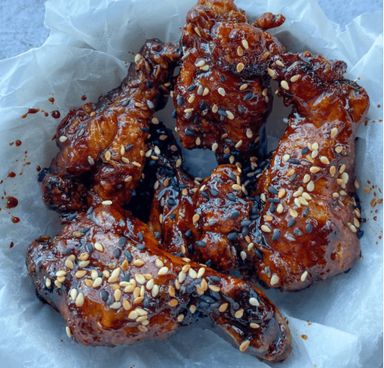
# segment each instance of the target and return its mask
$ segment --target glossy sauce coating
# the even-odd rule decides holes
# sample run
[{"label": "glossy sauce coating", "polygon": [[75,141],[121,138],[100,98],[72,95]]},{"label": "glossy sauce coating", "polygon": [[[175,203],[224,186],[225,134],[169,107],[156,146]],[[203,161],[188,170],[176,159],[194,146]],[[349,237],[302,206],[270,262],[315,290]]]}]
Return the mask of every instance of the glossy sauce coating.
[{"label": "glossy sauce coating", "polygon": [[117,207],[100,205],[66,223],[62,231],[53,239],[42,237],[31,244],[27,256],[27,266],[39,295],[62,314],[67,324],[67,333],[79,342],[92,345],[110,345],[127,344],[148,338],[163,337],[180,326],[188,324],[199,316],[208,315],[227,332],[241,351],[247,350],[260,358],[272,361],[284,360],[290,350],[290,335],[286,322],[261,291],[257,290],[253,285],[239,279],[224,276],[203,265],[192,262],[188,259],[173,256],[159,248],[157,242],[148,227]]},{"label": "glossy sauce coating", "polygon": [[[185,194],[177,190],[176,180],[184,175],[176,168],[172,181],[158,175],[159,184],[151,218],[151,226],[161,232],[164,245],[172,252],[179,252],[227,273],[233,268],[239,268],[244,275],[257,276],[266,286],[290,290],[298,290],[306,287],[317,280],[327,278],[350,269],[359,256],[360,214],[354,188],[355,130],[364,117],[369,105],[369,101],[365,91],[356,84],[344,79],[345,64],[341,62],[330,62],[321,56],[315,57],[308,53],[300,54],[286,54],[275,58],[268,73],[280,83],[279,94],[283,95],[286,103],[295,105],[287,129],[272,157],[270,164],[260,177],[256,187],[254,179],[247,186],[249,171],[243,179],[235,167],[219,167],[201,183],[193,183],[192,178],[187,180],[190,187]],[[226,181],[230,170],[236,182],[234,186]],[[166,205],[173,192],[172,208]],[[158,218],[163,220],[160,225]]]},{"label": "glossy sauce coating", "polygon": [[47,170],[41,175],[44,198],[48,205],[60,211],[73,211],[86,209],[91,202],[98,203],[107,200],[115,200],[122,204],[129,200],[132,190],[140,180],[144,162],[148,127],[154,112],[164,106],[171,85],[170,79],[179,57],[175,46],[156,40],[148,40],[135,58],[135,63],[131,65],[127,76],[119,87],[100,98],[96,104],[87,103],[77,110],[72,110],[62,121],[58,127],[56,135],[56,141],[60,151]]},{"label": "glossy sauce coating", "polygon": [[354,176],[355,148],[355,132],[359,124],[364,118],[369,106],[369,99],[364,89],[355,83],[343,78],[346,67],[345,63],[338,61],[332,62],[320,56],[313,56],[308,52],[301,54],[286,54],[275,58],[269,70],[270,75],[280,83],[279,93],[287,105],[293,105],[293,110],[289,118],[288,127],[273,155],[270,166],[261,177],[257,190],[264,202],[257,231],[261,230],[262,241],[255,240],[258,250],[263,254],[262,260],[255,256],[255,269],[260,279],[269,286],[290,290],[302,289],[318,279],[323,279],[348,270],[360,255],[359,242],[360,212],[355,199]]},{"label": "glossy sauce coating", "polygon": [[[202,147],[212,149],[217,155],[219,161],[233,163],[241,160],[244,156],[248,158],[254,155],[257,147],[259,130],[266,118],[271,108],[272,97],[269,86],[269,77],[265,70],[272,55],[281,53],[283,49],[279,42],[268,33],[248,23],[244,11],[238,9],[232,1],[202,0],[188,13],[181,41],[183,53],[181,70],[175,86],[174,97],[177,130],[184,148]],[[285,19],[281,16],[276,18],[264,16],[263,27],[272,27],[280,25]]]}]

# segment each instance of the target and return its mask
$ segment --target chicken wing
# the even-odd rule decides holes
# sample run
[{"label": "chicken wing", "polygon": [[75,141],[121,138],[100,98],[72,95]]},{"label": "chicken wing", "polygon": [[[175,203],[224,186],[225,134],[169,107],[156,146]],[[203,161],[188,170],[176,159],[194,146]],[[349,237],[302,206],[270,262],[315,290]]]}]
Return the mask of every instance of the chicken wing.
[{"label": "chicken wing", "polygon": [[318,279],[324,279],[350,269],[360,254],[359,241],[360,213],[356,199],[354,184],[355,133],[358,126],[365,116],[369,106],[369,99],[364,89],[343,77],[347,65],[340,61],[330,62],[323,57],[306,52],[302,54],[288,54],[275,58],[268,73],[280,83],[279,94],[283,96],[286,105],[293,105],[293,110],[289,118],[288,126],[272,158],[270,166],[264,173],[259,181],[258,190],[264,203],[260,216],[260,221],[255,232],[254,241],[263,258],[255,258],[255,267],[261,280],[269,286],[290,290],[302,289]]},{"label": "chicken wing", "polygon": [[127,76],[119,87],[100,98],[96,104],[88,103],[76,110],[72,110],[57,127],[56,140],[60,150],[49,169],[44,171],[41,176],[44,200],[51,207],[62,212],[67,212],[87,209],[89,204],[112,200],[124,203],[129,200],[132,190],[141,178],[142,169],[144,165],[148,127],[154,112],[164,106],[171,85],[170,80],[179,57],[176,47],[171,44],[165,44],[156,39],[147,41],[140,52],[135,57],[135,63],[131,65]]},{"label": "chicken wing", "polygon": [[62,314],[67,324],[67,333],[78,342],[89,345],[109,345],[128,344],[145,339],[165,336],[180,326],[187,325],[199,316],[209,316],[223,328],[241,351],[247,350],[260,358],[271,361],[283,360],[290,351],[290,336],[286,321],[265,296],[251,284],[236,278],[222,275],[203,265],[192,262],[188,259],[175,257],[160,249],[148,227],[116,206],[99,205],[85,213],[81,213],[65,225],[61,233],[53,239],[42,237],[31,244],[27,256],[27,267],[40,297],[49,303]]},{"label": "chicken wing", "polygon": [[[219,162],[240,162],[242,157],[249,158],[255,154],[259,138],[259,130],[270,111],[272,99],[269,85],[270,79],[267,73],[267,66],[271,56],[281,53],[283,49],[279,42],[267,32],[248,23],[244,12],[236,7],[233,1],[213,0],[199,0],[197,4],[188,14],[181,41],[183,51],[182,66],[174,89],[174,102],[176,109],[176,127],[184,148],[208,148],[216,152]],[[265,29],[275,27],[284,22],[284,16],[274,16],[270,12],[254,23]]]},{"label": "chicken wing", "polygon": [[[283,96],[286,104],[292,104],[294,108],[290,116],[288,127],[272,157],[269,167],[260,175],[260,171],[243,174],[234,166],[219,166],[210,176],[196,186],[189,177],[185,183],[185,174],[174,172],[168,180],[163,174],[158,176],[159,187],[155,196],[151,226],[162,234],[163,243],[171,252],[179,252],[222,271],[237,268],[259,278],[265,285],[286,290],[296,290],[304,288],[317,280],[327,278],[350,269],[359,256],[360,214],[353,184],[353,173],[355,153],[355,130],[364,117],[369,105],[369,100],[365,91],[355,83],[343,78],[346,66],[342,61],[331,62],[320,56],[314,57],[309,53],[299,54],[286,54],[275,58],[268,73],[280,83],[279,93]],[[251,196],[247,194],[247,176],[261,177]],[[178,190],[178,182],[183,182],[187,189]]]}]

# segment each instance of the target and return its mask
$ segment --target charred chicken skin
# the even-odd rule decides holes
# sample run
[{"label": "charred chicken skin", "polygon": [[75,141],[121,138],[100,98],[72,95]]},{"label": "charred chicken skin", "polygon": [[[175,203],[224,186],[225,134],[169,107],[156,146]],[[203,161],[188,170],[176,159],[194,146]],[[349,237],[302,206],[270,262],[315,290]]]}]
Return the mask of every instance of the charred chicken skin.
[{"label": "charred chicken skin", "polygon": [[131,193],[140,179],[145,158],[146,144],[148,136],[148,127],[155,111],[163,107],[171,85],[170,80],[179,57],[176,47],[154,39],[146,42],[142,49],[135,57],[135,62],[131,65],[127,76],[123,81],[120,87],[101,97],[97,103],[88,103],[68,114],[59,125],[55,138],[60,151],[47,170],[41,176],[44,200],[52,208],[62,212],[86,210],[89,204],[112,200],[125,203],[130,199]]},{"label": "charred chicken skin", "polygon": [[181,69],[174,89],[174,102],[176,109],[176,128],[184,148],[207,148],[215,151],[219,162],[240,162],[242,157],[248,158],[255,154],[259,137],[259,130],[270,111],[272,99],[269,85],[270,79],[267,73],[267,66],[272,56],[281,53],[283,49],[279,42],[263,29],[276,27],[284,22],[284,16],[275,16],[269,13],[264,15],[252,25],[248,23],[244,12],[236,7],[233,1],[211,0],[200,0],[188,14],[181,41],[183,55]]},{"label": "charred chicken skin", "polygon": [[162,233],[163,244],[169,251],[179,252],[219,270],[227,272],[233,268],[243,269],[244,274],[256,275],[266,286],[288,290],[298,290],[308,286],[317,280],[324,279],[348,270],[359,257],[360,213],[355,195],[354,183],[355,131],[365,115],[369,105],[369,99],[363,88],[352,82],[343,78],[346,66],[342,61],[331,62],[320,56],[313,56],[308,52],[301,54],[285,54],[274,59],[268,73],[281,84],[278,91],[287,105],[293,105],[288,127],[271,159],[269,166],[261,175],[255,188],[248,194],[245,178],[236,167],[227,165],[218,167],[210,176],[197,185],[184,174],[175,172],[170,179],[158,174],[158,186],[151,217],[151,227]]},{"label": "charred chicken skin", "polygon": [[42,237],[31,244],[27,256],[27,267],[40,297],[49,303],[62,314],[67,324],[67,333],[80,343],[91,345],[109,345],[128,344],[145,339],[165,336],[180,326],[188,325],[198,316],[210,316],[231,338],[241,351],[247,351],[265,360],[276,361],[284,359],[290,351],[290,336],[287,324],[278,311],[263,294],[251,284],[236,278],[222,275],[204,265],[193,262],[186,258],[176,257],[160,249],[156,240],[147,226],[116,206],[99,205],[67,222],[60,234],[54,238]]}]

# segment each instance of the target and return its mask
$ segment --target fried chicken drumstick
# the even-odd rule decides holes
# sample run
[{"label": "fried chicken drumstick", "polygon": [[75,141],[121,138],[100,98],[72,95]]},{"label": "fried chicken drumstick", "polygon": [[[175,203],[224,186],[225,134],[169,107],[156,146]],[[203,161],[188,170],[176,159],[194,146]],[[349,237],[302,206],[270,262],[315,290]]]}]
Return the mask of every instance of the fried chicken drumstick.
[{"label": "fried chicken drumstick", "polygon": [[248,351],[265,360],[276,361],[284,359],[290,351],[290,335],[286,322],[262,292],[256,289],[253,285],[242,280],[222,275],[203,265],[192,262],[188,259],[173,256],[159,248],[157,242],[148,227],[116,206],[99,205],[85,213],[81,213],[65,225],[61,233],[52,239],[45,237],[36,240],[29,248],[27,256],[28,269],[40,297],[49,303],[62,314],[67,324],[67,333],[77,341],[89,345],[109,345],[128,344],[145,339],[165,336],[180,326],[190,324],[196,317],[208,315],[226,331],[241,351]]},{"label": "fried chicken drumstick", "polygon": [[88,103],[79,108],[70,112],[63,120],[57,129],[56,142],[60,150],[49,169],[44,171],[42,178],[43,198],[50,207],[61,212],[86,210],[90,204],[110,200],[126,203],[130,198],[132,190],[140,179],[145,158],[147,131],[154,112],[164,106],[171,85],[170,79],[180,57],[175,46],[171,44],[165,44],[158,40],[148,40],[135,58],[135,63],[130,66],[128,74],[119,87],[100,98],[96,104]]},{"label": "fried chicken drumstick", "polygon": [[271,56],[282,53],[283,49],[277,40],[264,30],[281,25],[284,21],[284,16],[275,16],[270,13],[264,14],[253,25],[248,23],[244,11],[237,8],[232,0],[199,0],[197,4],[188,14],[181,41],[183,53],[181,70],[175,86],[174,101],[176,108],[176,127],[184,148],[207,148],[215,151],[219,162],[236,162],[243,157],[248,158],[255,154],[258,141],[259,130],[270,111],[272,99],[269,85],[270,79],[267,73],[267,67]]},{"label": "fried chicken drumstick", "polygon": [[280,83],[279,93],[283,96],[286,104],[294,106],[289,119],[288,127],[271,159],[269,166],[262,174],[252,196],[248,196],[240,170],[232,165],[219,166],[210,176],[197,185],[168,159],[165,164],[173,170],[159,170],[157,188],[150,223],[151,227],[162,234],[163,245],[167,250],[188,256],[222,271],[238,268],[258,278],[267,286],[287,290],[298,290],[308,286],[317,280],[324,279],[349,270],[359,256],[360,214],[356,201],[354,185],[355,131],[365,115],[369,105],[369,99],[363,88],[343,77],[346,67],[344,62],[331,62],[320,56],[316,57],[307,52],[302,54],[285,54],[276,58],[267,72]]}]

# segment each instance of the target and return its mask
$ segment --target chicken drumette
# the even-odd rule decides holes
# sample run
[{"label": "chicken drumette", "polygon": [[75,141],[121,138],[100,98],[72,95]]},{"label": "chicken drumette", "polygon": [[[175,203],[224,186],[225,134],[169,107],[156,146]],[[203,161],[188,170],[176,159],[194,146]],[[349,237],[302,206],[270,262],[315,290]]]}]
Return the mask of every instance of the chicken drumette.
[{"label": "chicken drumette", "polygon": [[285,103],[294,105],[287,130],[281,139],[268,167],[262,174],[252,196],[247,195],[245,184],[249,174],[259,176],[259,172],[242,173],[234,166],[219,166],[212,175],[196,186],[189,177],[173,168],[175,172],[167,178],[161,172],[158,176],[158,186],[151,218],[151,226],[162,233],[163,245],[173,252],[180,252],[223,271],[238,268],[257,276],[267,286],[290,290],[303,289],[318,279],[324,279],[348,270],[359,256],[360,214],[356,200],[353,174],[355,151],[355,130],[364,117],[369,105],[369,100],[365,91],[355,83],[343,78],[346,66],[343,62],[331,62],[320,56],[316,57],[307,52],[302,54],[286,54],[275,58],[268,73],[280,83],[279,94],[283,95]]},{"label": "chicken drumette", "polygon": [[77,341],[89,345],[110,345],[127,344],[148,338],[163,337],[180,326],[190,324],[196,317],[209,315],[230,336],[241,351],[247,350],[262,359],[277,361],[284,359],[290,351],[290,334],[285,320],[265,296],[251,284],[236,278],[222,275],[204,265],[193,262],[186,258],[175,257],[160,249],[153,235],[147,226],[116,206],[99,205],[67,222],[59,235],[52,239],[43,237],[33,242],[28,251],[27,258],[28,269],[40,297],[49,303],[62,314],[67,324],[67,333]]},{"label": "chicken drumette", "polygon": [[165,44],[158,40],[148,40],[135,58],[135,63],[130,66],[128,74],[119,87],[100,98],[96,104],[88,103],[68,114],[59,125],[56,135],[56,141],[60,150],[49,169],[43,171],[41,176],[44,200],[50,207],[62,212],[68,212],[87,209],[89,204],[113,200],[121,204],[127,202],[141,177],[142,170],[145,159],[146,143],[148,136],[148,127],[154,112],[164,106],[171,85],[170,80],[179,57],[176,47],[171,44]]},{"label": "chicken drumette", "polygon": [[232,1],[214,0],[200,0],[196,6],[189,11],[181,42],[183,52],[182,65],[175,87],[174,96],[174,103],[176,107],[176,127],[183,145],[187,148],[209,148],[216,152],[219,162],[236,162],[242,158],[248,158],[255,154],[259,136],[259,130],[270,111],[272,99],[269,86],[270,79],[267,73],[267,66],[272,56],[283,52],[282,47],[279,42],[263,29],[277,27],[284,22],[284,16],[275,16],[270,13],[265,14],[252,25],[248,23],[244,11],[238,9]]}]

